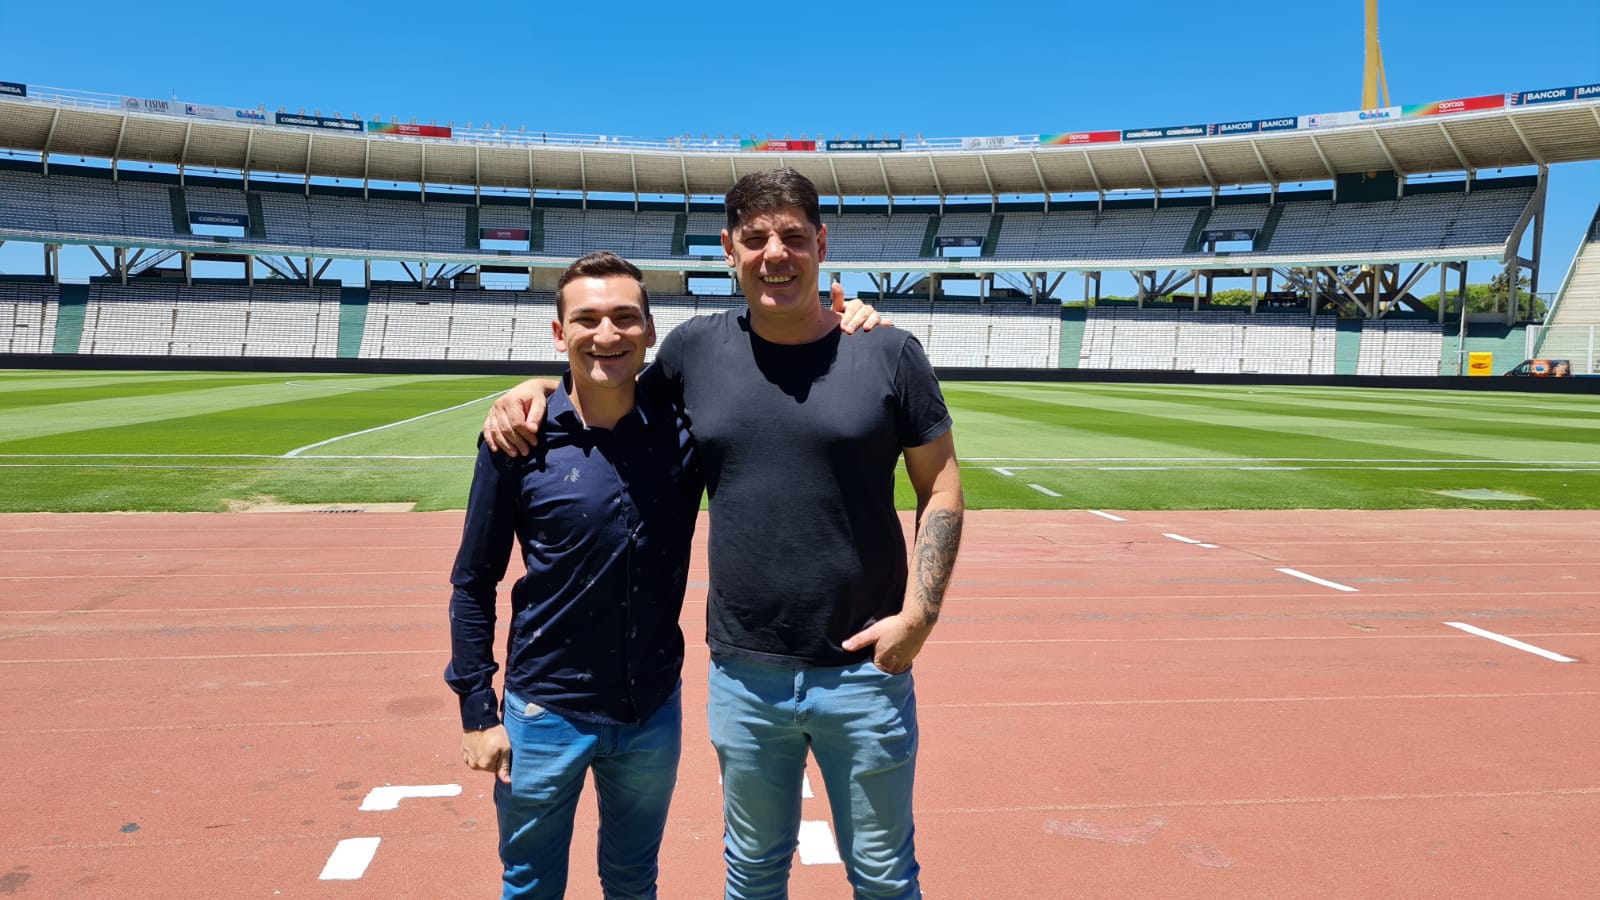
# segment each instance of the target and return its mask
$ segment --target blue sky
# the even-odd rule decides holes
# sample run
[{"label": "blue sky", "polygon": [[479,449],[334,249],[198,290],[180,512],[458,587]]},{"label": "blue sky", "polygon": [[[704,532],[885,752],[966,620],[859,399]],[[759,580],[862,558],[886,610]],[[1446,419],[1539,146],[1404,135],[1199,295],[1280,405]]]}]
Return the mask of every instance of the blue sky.
[{"label": "blue sky", "polygon": [[[331,111],[550,131],[662,138],[684,134],[921,134],[930,137],[1045,133],[1240,119],[1357,109],[1362,105],[1363,3],[1302,4],[1249,0],[1221,3],[1174,2],[1070,3],[831,2],[738,4],[584,3],[314,3],[286,0],[266,6],[173,2],[156,5],[11,3],[4,14],[7,50],[0,58],[0,79],[60,88],[222,105]],[[1600,81],[1600,3],[1586,0],[1384,2],[1379,25],[1392,101],[1399,104]],[[1600,196],[1600,162],[1553,167],[1543,289],[1553,291]]]}]

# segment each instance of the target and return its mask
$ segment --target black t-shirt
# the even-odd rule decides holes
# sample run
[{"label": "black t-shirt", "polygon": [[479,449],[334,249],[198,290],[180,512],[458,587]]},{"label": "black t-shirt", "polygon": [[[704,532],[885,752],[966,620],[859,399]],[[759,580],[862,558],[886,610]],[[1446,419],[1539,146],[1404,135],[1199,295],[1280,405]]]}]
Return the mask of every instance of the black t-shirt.
[{"label": "black t-shirt", "polygon": [[902,448],[923,445],[952,427],[936,378],[918,341],[903,330],[886,328],[845,336],[836,330],[817,342],[801,345],[775,345],[755,335],[743,310],[690,319],[669,334],[643,378],[649,389],[681,396],[701,459],[710,500],[708,643],[716,654],[778,664],[844,665],[870,658],[871,648],[846,654],[840,642],[878,619],[900,611],[908,573],[904,538],[894,507],[894,474]]}]

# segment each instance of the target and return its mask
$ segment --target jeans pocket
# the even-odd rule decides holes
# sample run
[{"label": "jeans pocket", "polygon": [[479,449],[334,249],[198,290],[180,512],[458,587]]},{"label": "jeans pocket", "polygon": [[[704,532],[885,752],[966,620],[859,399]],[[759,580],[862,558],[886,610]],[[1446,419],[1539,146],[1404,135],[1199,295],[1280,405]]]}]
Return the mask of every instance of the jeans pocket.
[{"label": "jeans pocket", "polygon": [[549,710],[537,704],[508,693],[505,698],[505,716],[514,717],[524,722],[535,722],[548,717],[551,715]]}]

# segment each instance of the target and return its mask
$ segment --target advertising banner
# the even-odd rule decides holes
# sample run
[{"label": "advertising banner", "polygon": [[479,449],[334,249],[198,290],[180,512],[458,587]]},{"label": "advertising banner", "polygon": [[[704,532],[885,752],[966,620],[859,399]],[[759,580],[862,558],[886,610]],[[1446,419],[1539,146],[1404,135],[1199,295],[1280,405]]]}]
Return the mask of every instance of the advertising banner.
[{"label": "advertising banner", "polygon": [[321,116],[280,113],[274,114],[276,124],[300,127],[310,127],[344,131],[365,132],[365,126],[361,120],[346,119]]},{"label": "advertising banner", "polygon": [[528,229],[506,228],[480,228],[480,239],[485,240],[520,241],[527,241],[529,237]]},{"label": "advertising banner", "polygon": [[188,217],[191,225],[235,226],[248,229],[248,217],[240,214],[190,211]]},{"label": "advertising banner", "polygon": [[877,140],[826,140],[825,149],[830,152],[851,151],[902,151],[902,141],[898,139],[879,139]]},{"label": "advertising banner", "polygon": [[1493,362],[1493,353],[1484,351],[1469,351],[1468,356],[1468,368],[1467,375],[1472,376],[1492,376]]},{"label": "advertising banner", "polygon": [[184,114],[183,104],[175,100],[164,100],[128,97],[121,97],[121,106],[125,111],[151,114],[183,116]]},{"label": "advertising banner", "polygon": [[1183,125],[1123,130],[1120,137],[1124,142],[1131,141],[1156,140],[1161,139],[1202,137],[1208,135],[1208,125]]},{"label": "advertising banner", "polygon": [[1591,85],[1564,87],[1517,93],[1507,95],[1507,102],[1511,105],[1523,105],[1600,98],[1600,83]]},{"label": "advertising banner", "polygon": [[1040,136],[1040,144],[1046,146],[1062,146],[1104,143],[1116,143],[1121,141],[1121,131],[1096,131],[1050,134],[1044,134]]},{"label": "advertising banner", "polygon": [[816,140],[755,140],[741,139],[741,150],[760,152],[808,152],[817,150]]},{"label": "advertising banner", "polygon": [[1298,125],[1298,117],[1282,117],[1270,119],[1214,124],[1208,126],[1209,135],[1220,136],[1289,130],[1297,129]]},{"label": "advertising banner", "polygon": [[1298,128],[1321,128],[1364,124],[1398,118],[1402,116],[1402,107],[1393,106],[1367,110],[1318,114],[1298,117]]},{"label": "advertising banner", "polygon": [[269,115],[263,111],[238,108],[191,104],[183,104],[184,114],[191,117],[221,121],[229,121],[253,124],[268,124],[270,120]]},{"label": "advertising banner", "polygon": [[25,84],[0,81],[0,96],[4,96],[27,97],[27,89]]},{"label": "advertising banner", "polygon": [[1506,99],[1504,93],[1474,97],[1448,100],[1425,104],[1407,105],[1402,107],[1403,117],[1432,116],[1501,108],[1505,107]]},{"label": "advertising banner", "polygon": [[371,133],[421,137],[448,138],[452,137],[452,129],[446,126],[420,125],[397,123],[385,123],[373,121],[367,124],[367,130]]},{"label": "advertising banner", "polygon": [[991,137],[970,137],[962,139],[962,150],[994,150],[1014,148],[1019,145],[1021,139],[1017,136],[995,136]]}]

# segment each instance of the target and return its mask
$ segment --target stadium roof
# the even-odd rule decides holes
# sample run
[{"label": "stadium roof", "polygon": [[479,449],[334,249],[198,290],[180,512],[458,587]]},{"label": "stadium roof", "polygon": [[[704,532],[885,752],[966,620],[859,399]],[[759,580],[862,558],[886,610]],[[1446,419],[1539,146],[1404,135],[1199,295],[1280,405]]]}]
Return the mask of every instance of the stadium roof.
[{"label": "stadium roof", "polygon": [[807,175],[830,197],[970,197],[1193,189],[1330,180],[1344,174],[1391,169],[1402,176],[1531,166],[1600,159],[1600,100],[1576,100],[1432,117],[1392,119],[1339,127],[1199,138],[1059,146],[1037,143],[993,149],[907,145],[899,150],[855,152],[778,152],[640,147],[594,142],[534,143],[526,135],[497,137],[484,133],[442,140],[144,114],[121,109],[0,98],[0,148],[53,156],[86,157],[178,167],[410,184],[633,195],[718,196],[743,173],[789,164]]}]

